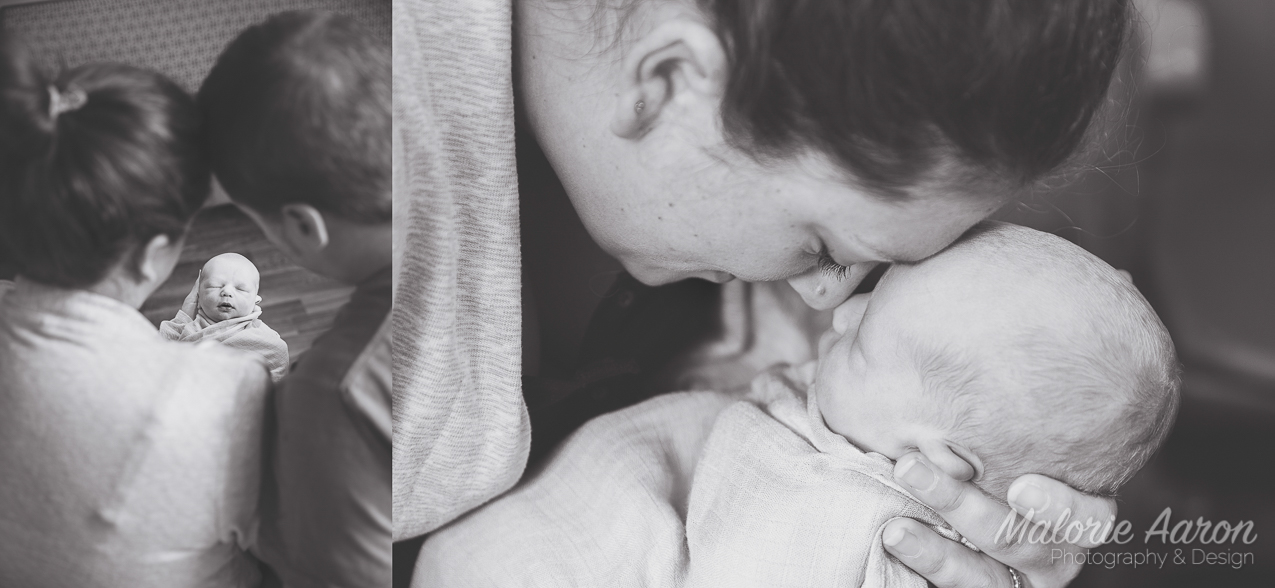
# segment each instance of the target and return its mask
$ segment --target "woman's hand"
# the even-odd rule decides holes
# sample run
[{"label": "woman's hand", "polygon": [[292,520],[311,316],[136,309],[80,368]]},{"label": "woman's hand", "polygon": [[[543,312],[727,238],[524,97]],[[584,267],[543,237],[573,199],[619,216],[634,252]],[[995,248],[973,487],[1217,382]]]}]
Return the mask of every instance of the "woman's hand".
[{"label": "woman's hand", "polygon": [[[911,519],[892,521],[884,530],[883,541],[887,550],[939,588],[1012,588],[1014,584],[1007,566],[1015,567],[1025,588],[1054,588],[1065,586],[1080,572],[1082,565],[1076,562],[1076,555],[1096,546],[1103,539],[1086,532],[1077,544],[1066,543],[1059,532],[1058,542],[1008,541],[1002,527],[1011,511],[985,494],[972,483],[951,478],[918,453],[911,453],[898,460],[895,469],[896,480],[916,498],[932,508],[969,541],[979,547],[980,553],[940,536],[924,525]],[[1028,516],[1030,520],[1056,522],[1069,509],[1070,515],[1066,521],[1094,521],[1105,526],[1116,514],[1115,500],[1086,495],[1050,478],[1030,474],[1018,477],[1008,490],[1008,501],[1018,514],[1015,528]]]}]

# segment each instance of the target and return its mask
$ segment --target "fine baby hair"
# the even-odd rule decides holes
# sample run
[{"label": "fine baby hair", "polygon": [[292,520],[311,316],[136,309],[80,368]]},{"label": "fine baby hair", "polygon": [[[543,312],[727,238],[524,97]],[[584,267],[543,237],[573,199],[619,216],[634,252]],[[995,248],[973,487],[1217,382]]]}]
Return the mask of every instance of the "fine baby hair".
[{"label": "fine baby hair", "polygon": [[[926,394],[935,404],[949,407],[942,419],[953,441],[974,450],[986,465],[986,476],[977,483],[995,497],[1004,496],[1010,483],[1022,473],[1040,473],[1060,479],[1078,490],[1112,496],[1144,466],[1167,437],[1177,413],[1180,386],[1176,354],[1167,330],[1132,282],[1104,262],[1062,238],[1014,225],[982,222],[939,256],[960,261],[954,268],[976,285],[964,292],[982,292],[972,306],[991,326],[971,334],[963,347],[914,337]],[[961,279],[949,272],[934,281]]]},{"label": "fine baby hair", "polygon": [[390,187],[391,113],[391,63],[389,42],[372,34],[350,16],[311,11],[282,13],[246,30],[225,49],[199,91],[198,99],[209,128],[207,142],[213,169],[233,201],[268,215],[290,202],[303,203],[345,219],[363,223],[384,223],[392,218]]},{"label": "fine baby hair", "polygon": [[112,64],[90,64],[69,69],[54,77],[43,76],[25,47],[7,34],[0,33],[0,239],[13,258],[20,274],[38,282],[69,288],[82,288],[99,282],[114,266],[161,233],[175,243],[183,237],[192,218],[210,193],[210,173],[203,154],[199,113],[192,97],[160,74],[138,68]]}]

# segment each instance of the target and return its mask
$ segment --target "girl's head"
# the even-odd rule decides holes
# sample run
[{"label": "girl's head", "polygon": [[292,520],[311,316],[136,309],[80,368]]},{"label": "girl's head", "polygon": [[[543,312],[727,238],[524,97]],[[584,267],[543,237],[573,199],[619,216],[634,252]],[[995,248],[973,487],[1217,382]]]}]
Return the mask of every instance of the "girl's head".
[{"label": "girl's head", "polygon": [[13,257],[21,276],[50,285],[98,290],[137,305],[172,272],[189,222],[210,193],[210,173],[201,151],[199,116],[192,97],[160,74],[122,65],[87,65],[65,71],[51,80],[41,75],[22,46],[0,38],[0,186],[0,239]]},{"label": "girl's head", "polygon": [[846,297],[871,262],[920,259],[935,253],[1014,196],[1063,164],[1076,151],[1104,97],[1122,50],[1129,18],[1128,0],[972,0],[960,2],[905,0],[523,0],[518,4],[518,81],[523,112],[594,238],[641,280],[656,283],[694,276],[716,279],[790,280],[812,306],[831,307]]}]

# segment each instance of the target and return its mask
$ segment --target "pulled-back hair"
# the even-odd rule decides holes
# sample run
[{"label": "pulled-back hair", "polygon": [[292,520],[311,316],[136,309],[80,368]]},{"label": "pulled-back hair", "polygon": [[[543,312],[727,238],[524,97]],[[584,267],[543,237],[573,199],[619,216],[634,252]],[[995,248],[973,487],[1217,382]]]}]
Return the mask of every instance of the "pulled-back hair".
[{"label": "pulled-back hair", "polygon": [[288,203],[303,203],[354,222],[375,223],[392,219],[390,179],[391,153],[391,64],[389,43],[366,30],[351,17],[314,11],[280,13],[242,32],[223,52],[199,91],[198,99],[208,127],[207,144],[214,172],[232,199],[255,210],[272,214]]},{"label": "pulled-back hair", "polygon": [[[161,74],[124,65],[94,64],[72,68],[49,80],[38,70],[25,47],[10,37],[0,38],[0,240],[11,255],[19,274],[36,281],[67,288],[83,288],[101,281],[112,268],[159,234],[178,241],[209,194],[211,176],[203,154],[199,115],[193,98]],[[55,114],[50,107],[55,93],[70,97],[82,93],[86,100],[77,108]]]},{"label": "pulled-back hair", "polygon": [[782,158],[809,148],[826,154],[861,184],[888,197],[902,197],[946,161],[1023,186],[1038,180],[1068,161],[1080,145],[1105,96],[1123,50],[1131,18],[1130,0],[695,0],[714,25],[729,57],[729,74],[722,106],[723,125],[730,144],[761,158]]}]

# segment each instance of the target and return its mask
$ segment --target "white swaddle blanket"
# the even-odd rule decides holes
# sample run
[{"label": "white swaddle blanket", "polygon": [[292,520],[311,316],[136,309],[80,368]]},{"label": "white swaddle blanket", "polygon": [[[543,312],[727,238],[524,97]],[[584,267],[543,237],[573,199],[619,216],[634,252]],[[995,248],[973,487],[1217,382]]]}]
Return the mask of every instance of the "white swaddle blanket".
[{"label": "white swaddle blanket", "polygon": [[884,524],[898,517],[911,517],[930,525],[947,538],[959,538],[935,513],[909,496],[892,481],[892,463],[884,455],[864,453],[825,427],[815,399],[805,397],[814,364],[759,375],[746,397],[703,391],[668,395],[595,419],[570,438],[547,465],[513,491],[437,532],[423,546],[412,584],[417,587],[683,587],[740,587],[925,586],[927,582],[886,553],[880,541]]},{"label": "white swaddle blanket", "polygon": [[200,310],[193,319],[183,310],[179,310],[174,319],[163,321],[159,328],[160,334],[168,340],[192,343],[216,341],[233,348],[257,355],[270,372],[272,381],[278,383],[288,372],[290,359],[287,345],[280,335],[260,320],[261,309],[257,308],[251,313],[241,317],[215,322],[207,318]]}]

